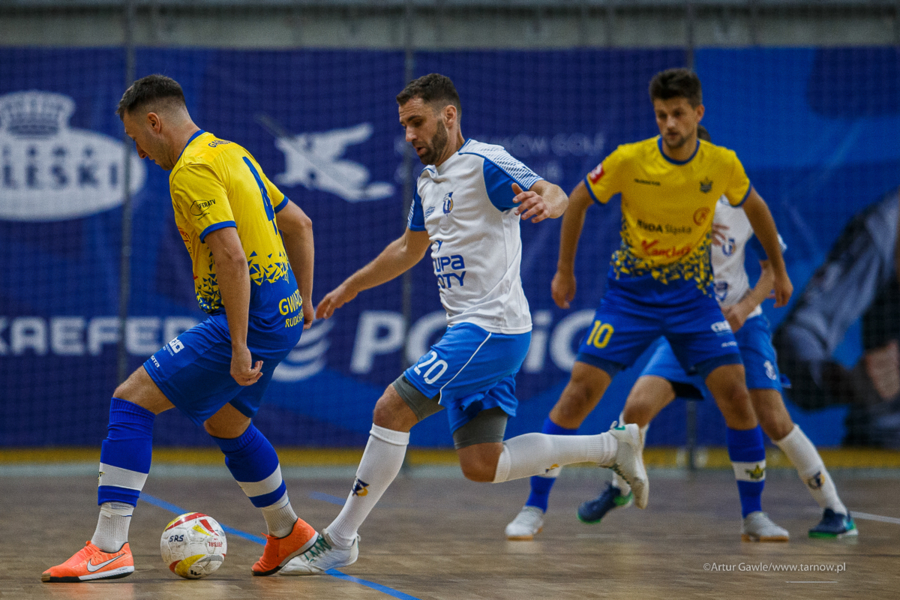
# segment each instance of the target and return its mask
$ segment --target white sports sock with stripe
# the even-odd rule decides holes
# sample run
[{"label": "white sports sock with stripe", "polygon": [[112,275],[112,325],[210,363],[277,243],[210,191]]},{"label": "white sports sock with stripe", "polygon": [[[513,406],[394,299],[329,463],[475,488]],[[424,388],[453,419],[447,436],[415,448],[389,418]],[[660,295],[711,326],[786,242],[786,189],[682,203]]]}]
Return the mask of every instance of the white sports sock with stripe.
[{"label": "white sports sock with stripe", "polygon": [[103,551],[111,553],[119,551],[128,540],[128,534],[134,508],[130,504],[119,502],[106,502],[101,505],[100,514],[95,532],[92,538],[91,543]]},{"label": "white sports sock with stripe", "polygon": [[835,486],[817,450],[797,424],[784,439],[773,442],[781,449],[796,468],[801,479],[813,497],[822,508],[830,508],[837,513],[847,515],[847,509],[838,496]]}]

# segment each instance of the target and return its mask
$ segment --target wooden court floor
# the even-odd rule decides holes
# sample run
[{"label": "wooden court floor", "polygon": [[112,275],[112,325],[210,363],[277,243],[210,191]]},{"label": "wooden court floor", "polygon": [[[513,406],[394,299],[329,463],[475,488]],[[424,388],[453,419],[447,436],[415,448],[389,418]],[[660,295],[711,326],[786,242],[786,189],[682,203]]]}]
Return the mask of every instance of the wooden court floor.
[{"label": "wooden court floor", "polygon": [[[228,556],[222,568],[206,580],[184,581],[169,572],[158,555],[159,532],[179,508],[204,512],[236,530],[259,536],[265,523],[224,469],[206,468],[198,477],[152,473],[145,490],[152,503],[140,502],[130,533],[137,571],[126,579],[100,583],[41,584],[41,571],[67,558],[90,538],[96,519],[96,479],[88,475],[42,471],[42,476],[7,473],[0,477],[0,599],[105,600],[339,598],[353,599],[692,598],[900,598],[900,478],[895,470],[882,473],[841,471],[835,477],[845,502],[858,513],[859,540],[853,543],[807,539],[806,530],[818,521],[819,511],[793,472],[770,470],[763,506],[793,537],[787,544],[752,544],[739,541],[739,509],[733,477],[726,471],[702,472],[691,477],[674,470],[652,470],[650,505],[644,512],[634,508],[612,512],[600,525],[583,525],[573,516],[576,505],[599,490],[603,472],[576,468],[559,479],[543,531],[534,542],[506,542],[502,531],[526,498],[527,480],[497,485],[470,483],[450,469],[415,470],[397,480],[362,529],[360,561],[336,574],[307,578],[251,577],[249,569],[263,549],[258,543],[233,534],[228,536]],[[352,470],[334,475],[288,477],[288,487],[297,512],[319,529],[337,514],[352,481]]]}]

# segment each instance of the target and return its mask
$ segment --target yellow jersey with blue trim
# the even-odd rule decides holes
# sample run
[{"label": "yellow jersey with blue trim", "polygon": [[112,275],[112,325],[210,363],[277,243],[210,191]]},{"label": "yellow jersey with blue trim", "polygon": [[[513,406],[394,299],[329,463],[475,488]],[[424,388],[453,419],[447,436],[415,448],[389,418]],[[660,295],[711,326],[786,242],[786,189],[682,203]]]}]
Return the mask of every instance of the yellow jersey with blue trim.
[{"label": "yellow jersey with blue trim", "polygon": [[217,279],[215,261],[205,240],[210,233],[228,227],[235,227],[247,258],[251,283],[250,326],[269,330],[302,326],[301,300],[276,221],[276,214],[286,206],[289,200],[268,179],[250,153],[238,144],[218,138],[212,134],[201,130],[192,136],[183,150],[170,174],[169,180],[176,224],[192,260],[196,296],[201,309],[210,314],[220,313],[224,309]]},{"label": "yellow jersey with blue trim", "polygon": [[710,260],[711,230],[717,200],[724,195],[732,206],[741,206],[749,194],[752,185],[734,151],[698,139],[694,153],[685,161],[675,161],[663,153],[661,136],[620,146],[586,176],[584,182],[592,198],[599,203],[606,203],[616,194],[621,194],[622,219],[621,228],[621,247],[612,255],[611,273],[617,280],[650,277],[661,283],[694,282],[705,294],[711,294],[713,278]]}]

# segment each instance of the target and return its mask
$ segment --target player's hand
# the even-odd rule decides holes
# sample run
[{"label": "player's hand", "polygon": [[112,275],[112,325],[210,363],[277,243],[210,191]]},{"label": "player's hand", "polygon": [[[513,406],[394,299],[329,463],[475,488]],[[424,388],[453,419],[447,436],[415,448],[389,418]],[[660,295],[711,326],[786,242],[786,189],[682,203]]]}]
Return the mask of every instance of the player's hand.
[{"label": "player's hand", "polygon": [[896,340],[892,340],[885,346],[867,351],[863,357],[863,361],[866,373],[871,381],[881,399],[885,400],[895,397],[900,391],[900,349]]},{"label": "player's hand", "polygon": [[714,222],[712,225],[711,236],[712,234],[712,241],[713,245],[718,246],[722,246],[727,240],[726,232],[730,228],[726,225]]},{"label": "player's hand", "polygon": [[512,185],[513,192],[517,195],[513,199],[514,203],[519,205],[515,212],[523,220],[531,219],[531,223],[537,223],[550,217],[551,212],[544,198],[535,192],[531,191],[523,191],[518,184],[514,183]]},{"label": "player's hand", "polygon": [[777,308],[782,307],[787,305],[793,292],[793,286],[787,273],[783,269],[780,273],[776,271],[774,284],[775,298],[776,301],[775,306]]},{"label": "player's hand", "polygon": [[232,357],[230,373],[237,383],[242,386],[248,386],[257,382],[263,375],[262,371],[263,361],[259,360],[253,365],[251,353],[247,347],[243,346],[242,348],[232,348]]},{"label": "player's hand", "polygon": [[551,294],[554,301],[560,308],[566,309],[570,309],[570,301],[574,299],[576,293],[577,283],[574,274],[557,271],[553,278],[551,285]]},{"label": "player's hand", "polygon": [[739,305],[734,305],[723,308],[722,311],[731,328],[732,332],[737,332],[743,325],[746,321],[747,317],[746,311],[742,310]]},{"label": "player's hand", "polygon": [[350,289],[345,284],[341,284],[322,299],[316,309],[315,316],[321,319],[327,319],[331,317],[335,310],[339,308],[356,297],[357,292]]},{"label": "player's hand", "polygon": [[303,329],[308,330],[312,325],[316,317],[314,307],[309,303],[305,302],[302,306],[302,312],[304,321],[303,324]]}]

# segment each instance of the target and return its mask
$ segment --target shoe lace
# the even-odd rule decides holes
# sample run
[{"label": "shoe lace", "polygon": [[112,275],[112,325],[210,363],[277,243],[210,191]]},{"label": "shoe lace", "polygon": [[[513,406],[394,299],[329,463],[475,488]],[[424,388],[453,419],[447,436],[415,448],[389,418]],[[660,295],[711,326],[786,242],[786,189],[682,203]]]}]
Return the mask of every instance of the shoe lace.
[{"label": "shoe lace", "polygon": [[332,547],[325,538],[324,536],[320,536],[313,546],[307,550],[304,554],[309,562],[312,562],[326,552],[332,549]]}]

